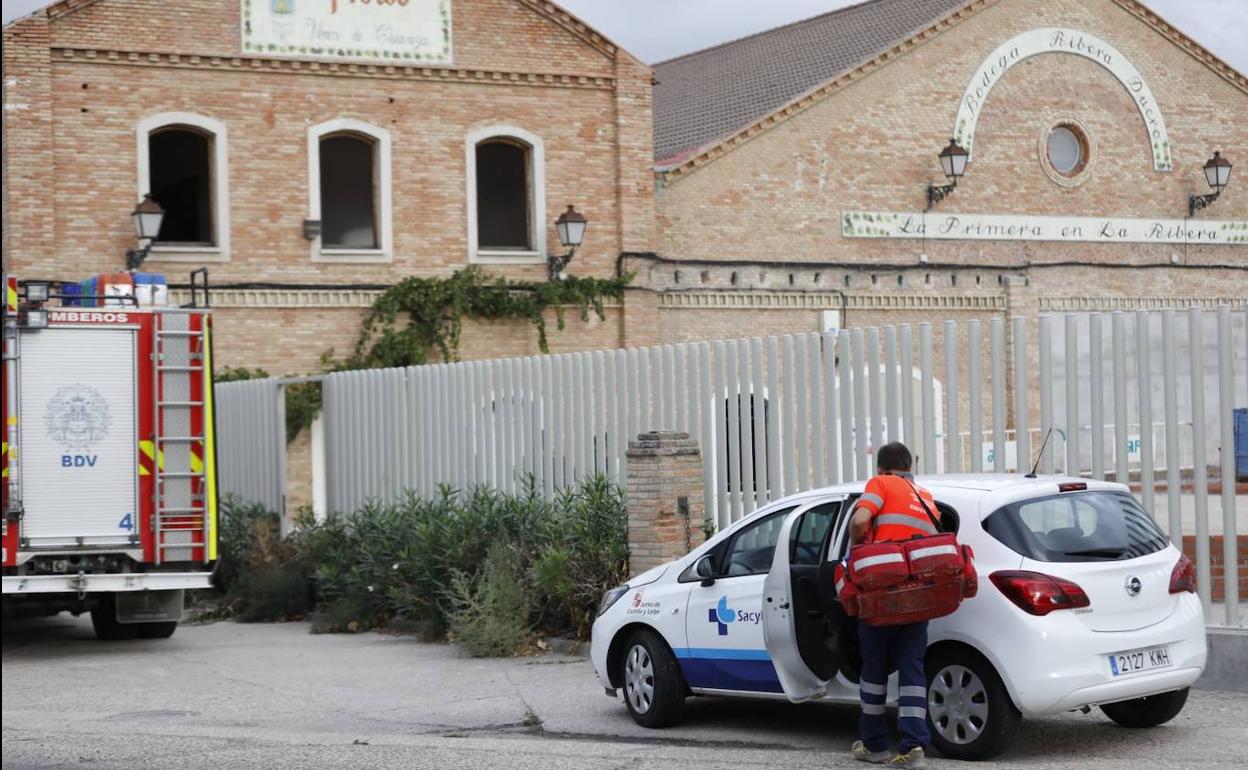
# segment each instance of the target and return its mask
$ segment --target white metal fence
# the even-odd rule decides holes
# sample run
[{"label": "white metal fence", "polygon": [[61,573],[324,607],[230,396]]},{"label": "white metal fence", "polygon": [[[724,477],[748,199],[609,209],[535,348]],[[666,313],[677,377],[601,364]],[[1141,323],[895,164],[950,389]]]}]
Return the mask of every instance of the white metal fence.
[{"label": "white metal fence", "polygon": [[[874,449],[891,440],[905,441],[915,453],[919,473],[1028,469],[1038,461],[1040,472],[1139,480],[1143,502],[1177,543],[1184,533],[1183,484],[1186,478],[1202,598],[1210,610],[1209,476],[1234,479],[1232,408],[1248,404],[1248,307],[1202,310],[1049,316],[1028,320],[902,325],[831,332],[332,374],[323,379],[327,509],[351,511],[370,499],[395,500],[409,489],[428,493],[441,484],[463,487],[482,484],[514,491],[530,474],[545,495],[597,472],[623,479],[627,440],[643,431],[682,430],[697,438],[704,452],[705,508],[716,526],[724,526],[767,502],[800,490],[870,476]],[[1220,493],[1228,623],[1238,622],[1235,484],[1226,483]],[[1155,488],[1165,478],[1165,517],[1159,516]]]},{"label": "white metal fence", "polygon": [[286,454],[284,404],[277,379],[266,379],[218,384],[214,387],[219,491],[222,495],[231,494],[243,501],[262,504],[271,511],[284,512],[286,491]]}]

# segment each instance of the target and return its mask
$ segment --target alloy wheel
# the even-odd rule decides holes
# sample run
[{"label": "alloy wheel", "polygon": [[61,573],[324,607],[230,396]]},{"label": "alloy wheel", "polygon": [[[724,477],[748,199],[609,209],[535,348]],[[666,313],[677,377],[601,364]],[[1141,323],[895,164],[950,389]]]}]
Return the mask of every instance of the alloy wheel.
[{"label": "alloy wheel", "polygon": [[654,671],[653,662],[647,647],[637,643],[630,649],[626,659],[625,670],[625,693],[634,711],[639,714],[645,714],[650,710],[654,699]]},{"label": "alloy wheel", "polygon": [[932,724],[944,739],[955,744],[969,744],[980,736],[987,722],[989,711],[988,695],[984,683],[971,669],[960,665],[949,665],[939,671],[930,683],[928,708]]}]

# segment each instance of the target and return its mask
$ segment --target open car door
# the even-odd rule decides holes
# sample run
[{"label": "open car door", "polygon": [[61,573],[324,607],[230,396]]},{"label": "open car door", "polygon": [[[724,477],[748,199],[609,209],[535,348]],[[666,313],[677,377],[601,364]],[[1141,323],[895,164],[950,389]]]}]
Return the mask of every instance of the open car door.
[{"label": "open car door", "polygon": [[789,545],[775,548],[771,569],[764,581],[763,600],[763,628],[765,645],[785,694],[795,703],[820,698],[826,694],[828,681],[834,678],[839,667],[839,656],[834,644],[829,645],[826,610],[834,589],[829,578],[825,587],[820,579],[821,569],[830,535],[845,513],[848,495],[837,495],[819,499],[799,508],[787,516],[776,543]]}]

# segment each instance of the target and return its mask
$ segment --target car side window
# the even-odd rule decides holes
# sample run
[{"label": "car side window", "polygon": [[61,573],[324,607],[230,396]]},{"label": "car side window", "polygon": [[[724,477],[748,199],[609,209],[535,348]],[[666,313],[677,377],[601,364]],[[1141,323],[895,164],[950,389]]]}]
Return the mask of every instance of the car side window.
[{"label": "car side window", "polygon": [[777,541],[786,516],[795,509],[789,508],[775,512],[741,529],[732,539],[724,555],[720,571],[722,577],[729,577],[764,574],[770,570]]},{"label": "car side window", "polygon": [[798,527],[793,532],[791,538],[790,563],[794,565],[817,566],[829,530],[837,520],[842,507],[842,501],[838,500],[820,504],[810,509],[803,515]]}]

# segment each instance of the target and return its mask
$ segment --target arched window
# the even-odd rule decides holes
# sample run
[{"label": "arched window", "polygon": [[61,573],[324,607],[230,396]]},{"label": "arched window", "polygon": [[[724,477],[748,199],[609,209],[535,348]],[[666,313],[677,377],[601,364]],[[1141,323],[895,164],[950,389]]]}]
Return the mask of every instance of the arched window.
[{"label": "arched window", "polygon": [[161,229],[154,243],[149,259],[219,261],[229,259],[229,209],[228,150],[225,126],[218,121],[191,113],[164,113],[144,119],[137,127],[138,187],[139,196],[149,194],[166,210]]},{"label": "arched window", "polygon": [[338,119],[309,128],[309,219],[320,223],[319,236],[312,238],[312,259],[324,261],[388,261],[391,256],[390,136],[387,130],[354,120]]},{"label": "arched window", "polygon": [[545,210],[544,147],[541,138],[519,128],[507,126],[490,126],[470,132],[466,145],[466,165],[468,177],[469,261],[503,263],[544,261],[546,233]]}]

